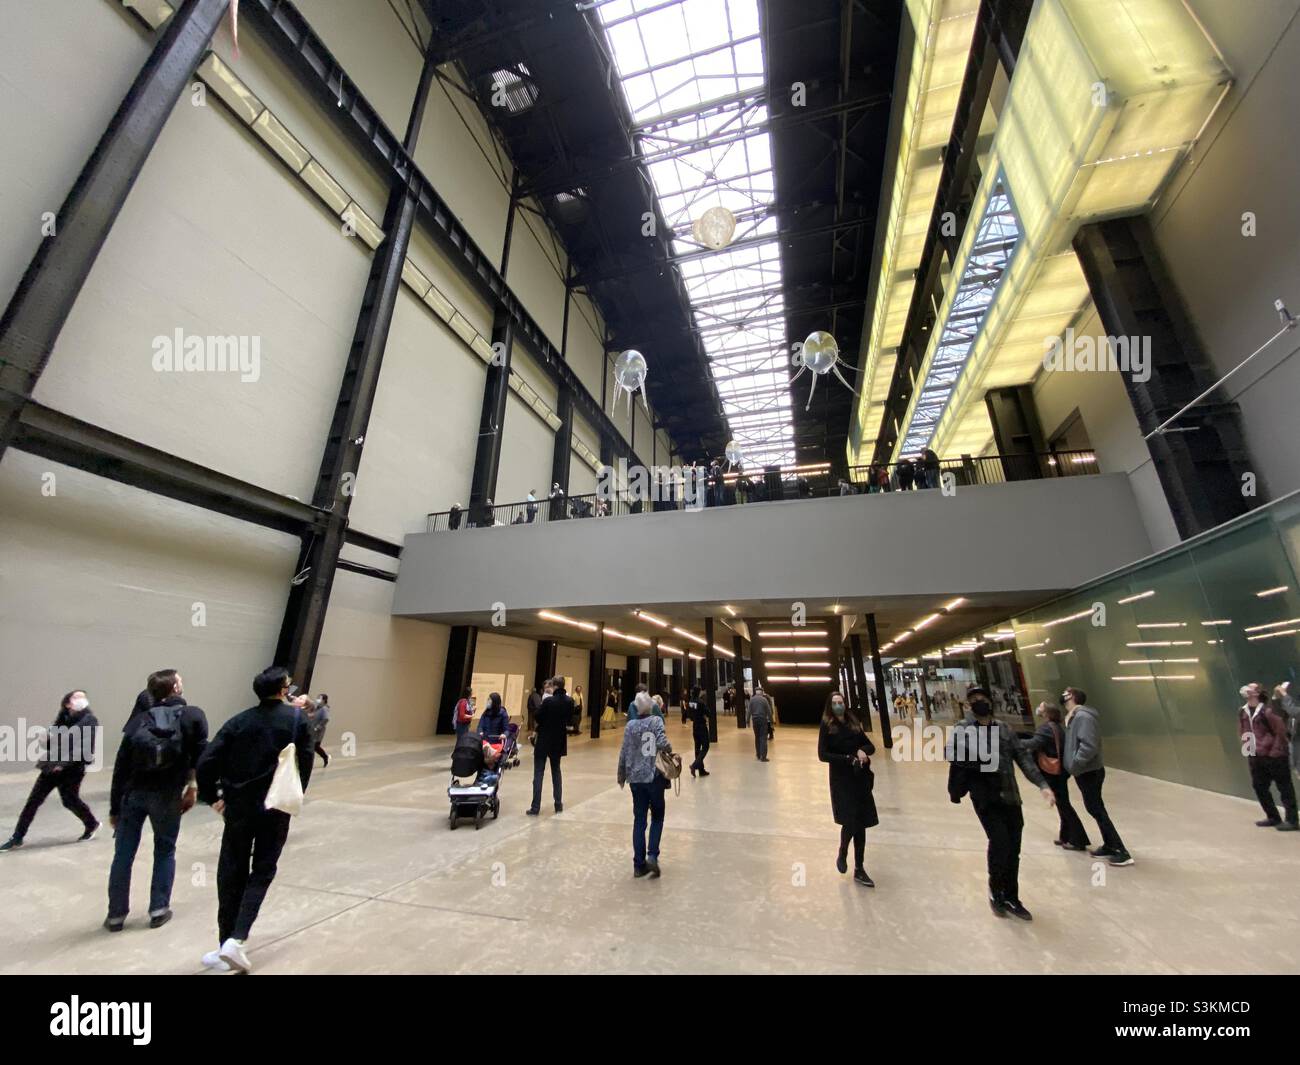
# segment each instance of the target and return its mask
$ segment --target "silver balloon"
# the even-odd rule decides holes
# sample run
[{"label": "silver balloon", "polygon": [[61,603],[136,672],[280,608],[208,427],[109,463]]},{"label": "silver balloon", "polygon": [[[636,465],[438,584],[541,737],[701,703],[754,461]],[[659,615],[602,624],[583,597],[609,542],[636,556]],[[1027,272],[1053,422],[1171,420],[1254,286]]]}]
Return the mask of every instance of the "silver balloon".
[{"label": "silver balloon", "polygon": [[808,369],[813,372],[812,385],[806,410],[810,408],[818,377],[832,372],[854,395],[859,394],[845,379],[839,369],[840,358],[838,346],[832,334],[822,330],[817,330],[809,334],[798,351],[792,356],[791,364],[800,368],[792,379],[792,383]]},{"label": "silver balloon", "polygon": [[720,206],[708,208],[692,225],[692,234],[696,241],[716,251],[724,248],[729,245],[735,233],[736,227],[735,215],[727,208]]},{"label": "silver balloon", "polygon": [[743,455],[741,450],[734,440],[729,440],[725,446],[724,453],[729,468],[740,466],[743,460]]},{"label": "silver balloon", "polygon": [[[644,356],[636,349],[628,349],[616,357],[613,366],[614,381],[617,388],[627,392],[629,416],[631,412],[632,395],[637,389],[641,390],[643,405],[649,414],[648,405],[645,396],[645,383],[648,372],[648,367]],[[618,390],[611,396],[611,414],[616,402]]]}]

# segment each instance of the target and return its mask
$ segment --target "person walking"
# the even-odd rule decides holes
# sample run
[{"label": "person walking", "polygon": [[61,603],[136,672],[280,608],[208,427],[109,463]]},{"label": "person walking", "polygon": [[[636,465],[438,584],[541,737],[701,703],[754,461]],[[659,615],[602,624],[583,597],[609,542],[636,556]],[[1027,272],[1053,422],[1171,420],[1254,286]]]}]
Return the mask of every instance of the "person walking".
[{"label": "person walking", "polygon": [[536,736],[534,748],[534,765],[532,803],[526,813],[531,816],[539,815],[542,788],[546,765],[549,760],[551,771],[554,809],[557,814],[563,811],[561,760],[567,753],[568,724],[573,712],[573,701],[564,690],[564,677],[556,677],[547,682],[549,692],[536,713]]},{"label": "person walking", "polygon": [[572,694],[574,706],[574,715],[572,725],[573,733],[578,736],[581,732],[584,703],[583,689],[581,685],[576,685]]},{"label": "person walking", "polygon": [[753,697],[749,700],[747,712],[754,733],[756,756],[760,762],[768,762],[767,749],[772,711],[772,707],[766,695],[761,688],[756,687]]},{"label": "person walking", "polygon": [[[656,769],[657,754],[662,751],[672,753],[663,719],[652,713],[650,697],[644,691],[636,695],[637,715],[628,722],[621,745],[617,773],[618,786],[630,785],[633,803],[633,844],[634,876],[658,878],[661,874],[659,863],[660,848],[665,812],[665,790],[663,779]],[[647,843],[647,816],[649,833]]]},{"label": "person walking", "polygon": [[[1243,687],[1244,703],[1238,710],[1238,726],[1243,752],[1247,757],[1252,786],[1266,818],[1255,823],[1259,827],[1271,827],[1283,831],[1297,831],[1297,800],[1289,762],[1289,748],[1286,717],[1265,699],[1263,686],[1255,681]],[[1271,790],[1275,784],[1284,808],[1285,819],[1279,815]]]},{"label": "person walking", "polygon": [[847,854],[850,840],[854,848],[854,881],[865,887],[876,886],[864,868],[865,831],[879,823],[873,796],[874,776],[870,767],[870,756],[875,753],[874,745],[866,735],[860,720],[848,706],[843,694],[837,690],[830,693],[821,719],[818,743],[818,759],[829,764],[829,781],[833,819],[840,828],[840,841],[835,868],[843,875],[847,870]]},{"label": "person walking", "polygon": [[948,791],[951,803],[958,804],[968,795],[988,839],[987,859],[990,909],[999,917],[1014,916],[1027,922],[1033,917],[1020,901],[1018,875],[1024,821],[1014,767],[1018,764],[1023,774],[1038,788],[1050,804],[1055,802],[1053,793],[1027,750],[1021,745],[1012,731],[995,720],[989,690],[975,685],[966,691],[971,714],[955,727],[948,738],[946,756],[949,763]]},{"label": "person walking", "polygon": [[78,689],[67,693],[60,702],[60,709],[47,736],[46,757],[37,764],[38,776],[22,809],[11,837],[0,846],[0,851],[11,851],[21,847],[37,812],[50,793],[57,790],[64,807],[83,823],[83,832],[78,841],[90,841],[101,825],[79,794],[87,766],[95,762],[99,724],[92,711],[85,690]]},{"label": "person walking", "polygon": [[469,730],[473,720],[474,710],[474,698],[472,689],[467,687],[462,691],[462,696],[456,703],[453,714],[456,742]]},{"label": "person walking", "polygon": [[706,702],[700,698],[694,705],[692,716],[692,735],[694,747],[694,760],[689,767],[693,780],[698,772],[700,777],[706,777],[711,774],[705,769],[704,762],[710,747],[710,725]]},{"label": "person walking", "polygon": [[265,802],[282,751],[292,743],[302,789],[307,790],[313,767],[315,754],[309,721],[300,709],[290,704],[291,675],[285,667],[271,666],[257,675],[251,684],[259,702],[228,720],[204,750],[197,764],[198,797],[223,817],[224,824],[217,873],[218,917],[218,949],[203,955],[203,964],[211,969],[251,971],[251,965],[244,949],[263,902],[277,873],[278,861],[288,837],[290,815],[279,809],[266,809]]},{"label": "person walking", "polygon": [[1069,773],[1064,769],[1063,756],[1065,737],[1060,707],[1053,703],[1041,702],[1034,711],[1039,723],[1034,735],[1025,742],[1026,749],[1034,755],[1037,764],[1053,794],[1060,824],[1056,845],[1070,851],[1084,851],[1090,843],[1085,827],[1071,804],[1069,793]]},{"label": "person walking", "polygon": [[115,830],[115,846],[108,884],[108,913],[103,926],[110,932],[122,932],[129,909],[132,869],[147,819],[155,837],[149,913],[151,929],[161,927],[171,919],[170,899],[175,875],[175,851],[183,815],[193,807],[197,798],[196,767],[208,740],[208,722],[202,709],[188,704],[183,696],[183,679],[175,669],[165,669],[149,675],[147,689],[154,705],[147,713],[135,716],[119,747],[113,770],[110,797],[110,822]]},{"label": "person walking", "polygon": [[330,708],[327,694],[322,693],[317,700],[307,699],[303,707],[308,716],[314,748],[314,753],[320,755],[323,761],[323,768],[328,767],[330,761],[330,757],[323,747],[323,741],[330,718]]},{"label": "person walking", "polygon": [[1098,711],[1086,704],[1086,693],[1079,688],[1067,687],[1062,694],[1062,704],[1066,710],[1066,740],[1063,764],[1078,786],[1087,812],[1097,822],[1104,844],[1088,852],[1094,857],[1106,858],[1113,867],[1133,866],[1134,861],[1124,845],[1108,814],[1102,796],[1105,773]]}]

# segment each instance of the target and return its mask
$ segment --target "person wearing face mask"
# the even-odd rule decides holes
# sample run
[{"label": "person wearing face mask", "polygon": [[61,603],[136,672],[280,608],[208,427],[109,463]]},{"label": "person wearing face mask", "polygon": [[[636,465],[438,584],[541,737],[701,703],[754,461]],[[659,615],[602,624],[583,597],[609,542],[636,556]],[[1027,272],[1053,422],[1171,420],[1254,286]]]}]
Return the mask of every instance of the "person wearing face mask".
[{"label": "person wearing face mask", "polygon": [[85,830],[78,841],[87,841],[93,838],[101,825],[79,794],[86,767],[95,761],[95,746],[98,735],[98,721],[90,709],[88,699],[84,690],[73,690],[62,698],[58,715],[48,734],[47,757],[38,765],[39,775],[20,814],[12,836],[0,847],[0,851],[15,850],[23,845],[25,836],[38,810],[50,793],[57,789],[64,806],[82,821]]},{"label": "person wearing face mask", "polygon": [[[1253,789],[1266,818],[1255,823],[1259,827],[1269,827],[1284,831],[1297,831],[1297,798],[1290,770],[1286,717],[1266,700],[1263,685],[1252,681],[1241,690],[1246,700],[1238,712],[1238,725],[1243,751],[1247,758]],[[1277,788],[1286,819],[1280,816],[1271,789],[1274,784]]]},{"label": "person wearing face mask", "polygon": [[948,792],[952,803],[957,804],[968,795],[988,839],[987,858],[990,908],[999,917],[1014,916],[1027,922],[1033,917],[1020,901],[1018,878],[1019,860],[1024,822],[1019,791],[1013,767],[1018,764],[1025,777],[1038,788],[1050,806],[1055,804],[1054,794],[1029,753],[1009,728],[996,722],[988,689],[975,685],[966,691],[971,715],[955,727],[949,737],[946,752],[949,769]]},{"label": "person wearing face mask", "polygon": [[1069,794],[1069,775],[1063,765],[1064,731],[1060,707],[1053,703],[1041,702],[1034,712],[1040,723],[1032,737],[1025,742],[1026,749],[1034,754],[1038,765],[1054,794],[1060,824],[1056,845],[1071,851],[1084,851],[1090,841],[1081,820],[1071,804]]},{"label": "person wearing face mask", "polygon": [[818,744],[818,759],[829,764],[829,782],[834,822],[840,826],[840,843],[835,867],[842,874],[847,871],[847,854],[850,840],[854,848],[854,881],[864,887],[875,887],[864,866],[865,836],[867,829],[879,823],[873,796],[874,777],[870,765],[870,756],[876,752],[856,714],[849,708],[842,692],[831,691],[821,720]]},{"label": "person wearing face mask", "polygon": [[457,743],[468,730],[473,721],[474,711],[474,696],[471,688],[465,688],[454,709],[454,718],[455,734]]}]

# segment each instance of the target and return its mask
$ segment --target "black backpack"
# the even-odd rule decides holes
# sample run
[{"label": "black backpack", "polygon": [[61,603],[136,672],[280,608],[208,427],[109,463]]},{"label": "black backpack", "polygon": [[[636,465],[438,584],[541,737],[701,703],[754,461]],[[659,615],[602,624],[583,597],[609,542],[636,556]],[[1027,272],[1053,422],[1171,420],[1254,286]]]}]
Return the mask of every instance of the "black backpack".
[{"label": "black backpack", "polygon": [[183,707],[158,706],[141,715],[128,740],[131,754],[131,764],[134,771],[146,774],[162,773],[177,767],[183,760],[184,746],[181,725],[181,714]]}]

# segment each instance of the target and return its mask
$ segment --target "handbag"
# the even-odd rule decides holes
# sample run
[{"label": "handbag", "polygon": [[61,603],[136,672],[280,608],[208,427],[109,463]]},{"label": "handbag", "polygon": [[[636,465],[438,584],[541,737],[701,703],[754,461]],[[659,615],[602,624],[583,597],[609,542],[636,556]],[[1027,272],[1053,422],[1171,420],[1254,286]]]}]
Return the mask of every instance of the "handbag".
[{"label": "handbag", "polygon": [[682,771],[682,761],[681,756],[664,749],[656,752],[655,761],[656,771],[664,776],[667,781],[674,784],[675,793],[680,794],[680,778]]},{"label": "handbag", "polygon": [[1058,725],[1051,723],[1053,735],[1056,742],[1057,753],[1055,757],[1049,756],[1043,751],[1037,752],[1036,759],[1039,768],[1043,773],[1053,776],[1059,776],[1062,772],[1060,737],[1058,733]]},{"label": "handbag", "polygon": [[297,763],[297,750],[295,740],[301,716],[296,716],[293,736],[288,744],[281,750],[264,803],[265,810],[278,810],[292,816],[300,813],[303,805],[303,791]]}]

